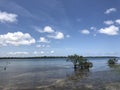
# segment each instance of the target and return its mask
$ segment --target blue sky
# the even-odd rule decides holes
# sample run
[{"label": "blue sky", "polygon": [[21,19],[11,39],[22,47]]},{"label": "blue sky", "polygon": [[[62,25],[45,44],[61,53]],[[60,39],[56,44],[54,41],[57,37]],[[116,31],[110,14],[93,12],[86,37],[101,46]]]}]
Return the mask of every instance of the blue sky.
[{"label": "blue sky", "polygon": [[0,55],[1,57],[8,56],[64,56],[73,54],[77,54],[87,56],[120,56],[120,47],[119,49],[120,41],[120,30],[119,32],[120,26],[120,0],[0,0]]}]

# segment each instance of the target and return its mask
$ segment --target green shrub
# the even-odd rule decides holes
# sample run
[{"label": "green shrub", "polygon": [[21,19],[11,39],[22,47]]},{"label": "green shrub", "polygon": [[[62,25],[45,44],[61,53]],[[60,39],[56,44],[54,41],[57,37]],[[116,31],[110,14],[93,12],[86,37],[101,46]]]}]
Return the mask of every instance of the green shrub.
[{"label": "green shrub", "polygon": [[82,56],[80,56],[75,54],[73,55],[68,56],[67,61],[71,61],[73,64],[74,65],[74,69],[80,68],[81,69],[88,69],[92,67],[94,65],[90,62],[88,62],[88,60]]},{"label": "green shrub", "polygon": [[115,58],[111,58],[113,59],[109,59],[108,62],[109,65],[113,65],[117,63],[118,60]]}]

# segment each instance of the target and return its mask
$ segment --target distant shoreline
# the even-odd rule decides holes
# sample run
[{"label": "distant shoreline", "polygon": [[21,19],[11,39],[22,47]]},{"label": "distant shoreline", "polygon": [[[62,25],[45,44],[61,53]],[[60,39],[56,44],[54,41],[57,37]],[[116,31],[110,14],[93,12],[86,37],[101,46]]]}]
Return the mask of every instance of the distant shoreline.
[{"label": "distant shoreline", "polygon": [[[0,59],[36,59],[49,58],[67,58],[67,56],[43,56],[41,57],[0,57]],[[116,56],[86,56],[88,57],[84,57],[87,58],[120,58]]]}]

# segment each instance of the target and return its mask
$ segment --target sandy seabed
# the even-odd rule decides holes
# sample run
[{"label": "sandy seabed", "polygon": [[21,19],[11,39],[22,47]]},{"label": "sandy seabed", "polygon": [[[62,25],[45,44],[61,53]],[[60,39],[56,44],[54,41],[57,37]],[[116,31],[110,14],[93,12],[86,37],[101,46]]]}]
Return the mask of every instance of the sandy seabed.
[{"label": "sandy seabed", "polygon": [[[25,81],[26,80],[16,81],[14,79],[15,82],[10,83],[5,86],[0,85],[0,90],[120,90],[120,73],[116,72],[112,70],[108,70],[106,71],[89,72],[76,72],[72,74],[67,76],[66,78],[58,79],[57,78],[46,80],[37,80],[32,82],[31,80]],[[30,77],[27,75],[26,75],[26,76]],[[22,76],[23,77],[25,74]],[[19,77],[21,77],[20,75]]]}]

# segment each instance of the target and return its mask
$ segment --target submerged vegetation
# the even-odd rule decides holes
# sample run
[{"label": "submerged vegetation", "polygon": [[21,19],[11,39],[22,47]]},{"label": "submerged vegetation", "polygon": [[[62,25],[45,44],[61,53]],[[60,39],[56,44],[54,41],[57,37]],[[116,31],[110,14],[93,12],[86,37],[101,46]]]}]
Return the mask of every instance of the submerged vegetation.
[{"label": "submerged vegetation", "polygon": [[74,69],[78,69],[76,68],[83,69],[88,69],[92,67],[94,65],[92,63],[87,60],[87,59],[82,56],[80,56],[75,54],[73,55],[68,56],[67,61],[71,61],[73,63],[74,67]]}]

